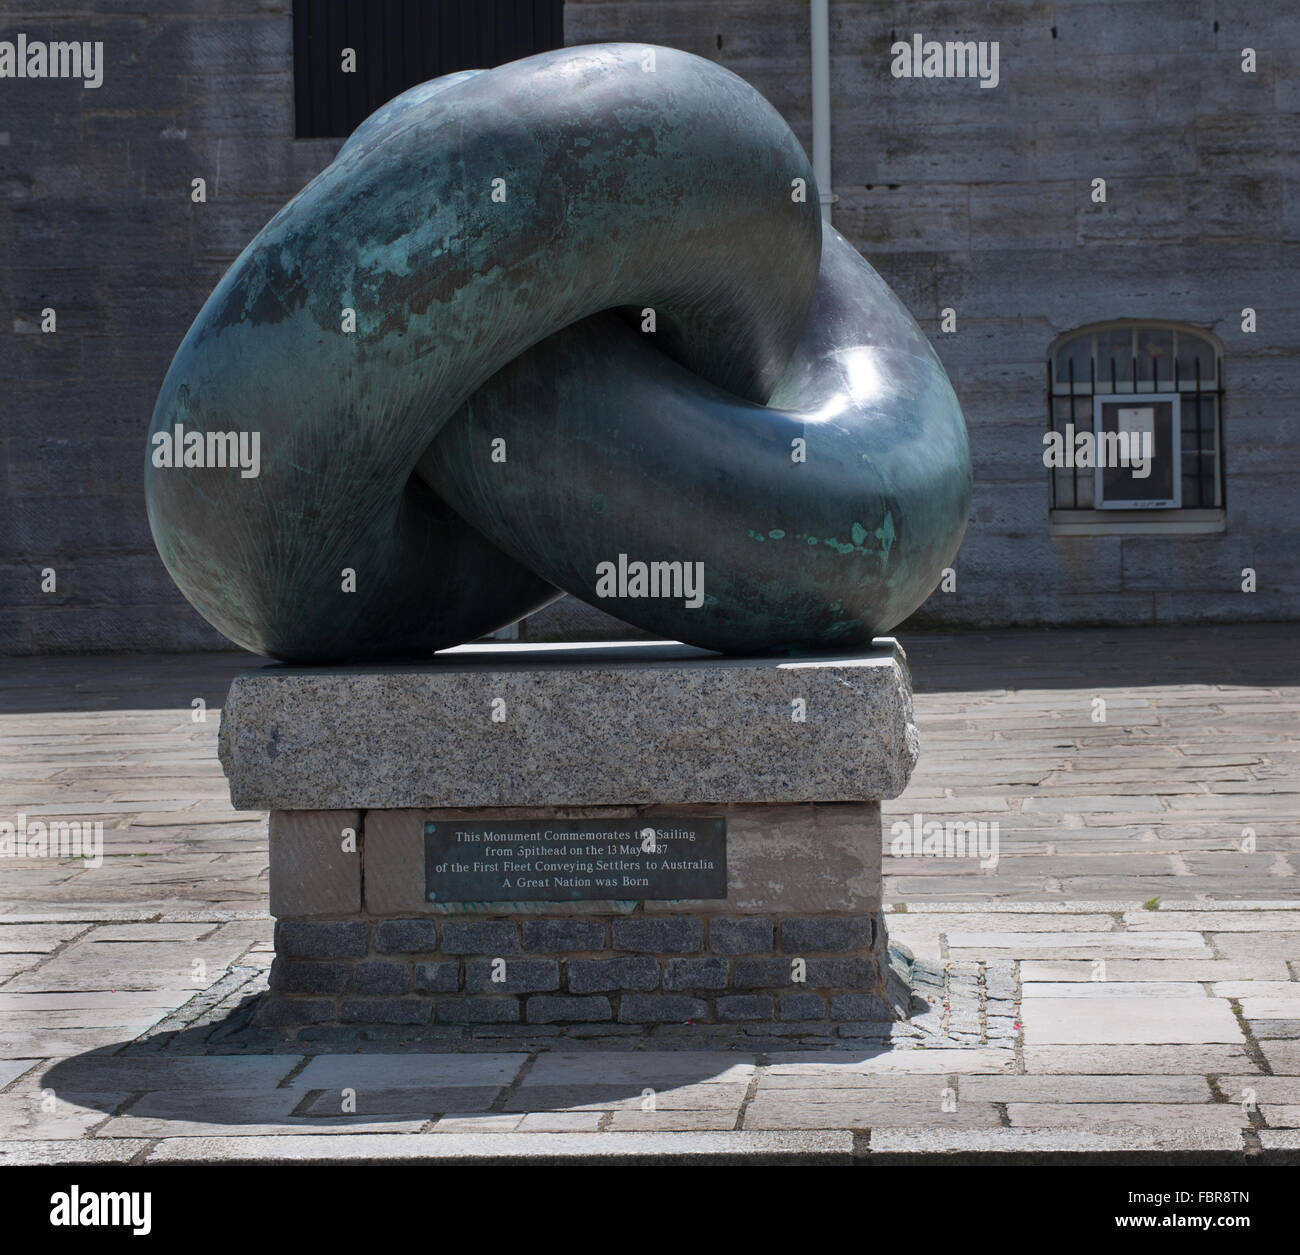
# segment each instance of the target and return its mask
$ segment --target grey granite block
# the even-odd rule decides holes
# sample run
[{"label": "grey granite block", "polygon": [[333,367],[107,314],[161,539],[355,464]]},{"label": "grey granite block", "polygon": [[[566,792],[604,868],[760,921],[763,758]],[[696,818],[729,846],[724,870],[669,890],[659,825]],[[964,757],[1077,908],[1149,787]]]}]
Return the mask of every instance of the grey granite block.
[{"label": "grey granite block", "polygon": [[602,921],[554,920],[525,920],[522,925],[523,947],[526,951],[575,951],[598,950],[605,948],[606,926]]},{"label": "grey granite block", "polygon": [[434,1017],[438,1024],[483,1024],[516,1023],[520,1020],[520,1006],[518,998],[497,998],[477,997],[462,999],[452,999],[438,1002]]},{"label": "grey granite block", "polygon": [[759,918],[742,919],[714,918],[709,921],[708,949],[718,955],[728,955],[770,953],[773,947],[774,935],[774,920]]},{"label": "grey granite block", "polygon": [[526,1015],[529,1023],[580,1022],[607,1021],[612,1019],[612,1011],[609,999],[603,996],[572,997],[541,995],[527,999]]},{"label": "grey granite block", "polygon": [[826,1015],[826,1004],[821,996],[810,993],[784,994],[780,999],[780,1018],[785,1021],[803,1021],[822,1020]]},{"label": "grey granite block", "polygon": [[[559,964],[553,959],[509,959],[498,970],[492,960],[474,960],[465,964],[465,992],[470,993],[537,993],[553,991],[559,989]],[[502,979],[493,979],[498,972]]]},{"label": "grey granite block", "polygon": [[[891,639],[877,650],[853,656],[800,659],[726,658],[684,646],[653,644],[557,651],[529,645],[453,649],[422,666],[272,667],[236,678],[225,702],[220,731],[220,755],[237,809],[293,810],[581,805],[862,801],[896,797],[905,786],[918,754],[906,660]],[[491,720],[492,702],[505,701],[506,721]],[[794,701],[802,701],[806,719],[791,718]]]},{"label": "grey granite block", "polygon": [[454,992],[458,989],[459,979],[459,964],[453,961],[443,962],[417,963],[414,968],[413,977],[414,990],[418,993],[439,992]]},{"label": "grey granite block", "polygon": [[728,980],[728,960],[718,957],[670,959],[664,965],[663,986],[665,990],[681,991],[692,990],[720,990],[726,988]]},{"label": "grey granite block", "polygon": [[694,952],[703,949],[703,920],[678,918],[664,919],[615,920],[611,926],[613,949],[644,952]]},{"label": "grey granite block", "polygon": [[648,956],[598,960],[570,960],[566,966],[568,990],[572,993],[590,993],[623,990],[649,991],[658,987],[660,979],[659,961]]},{"label": "grey granite block", "polygon": [[375,949],[381,953],[428,953],[438,950],[436,926],[432,920],[408,919],[404,920],[383,920],[375,926]]},{"label": "grey granite block", "polygon": [[397,995],[409,992],[411,987],[411,972],[405,964],[385,961],[368,961],[355,964],[353,976],[353,993],[380,995]]},{"label": "grey granite block", "polygon": [[778,958],[742,958],[734,962],[733,984],[736,989],[787,987],[793,983],[792,966],[790,960]]},{"label": "grey granite block", "polygon": [[640,994],[624,994],[620,1003],[619,1020],[624,1023],[655,1022],[681,1022],[689,1020],[705,1020],[709,1017],[706,1003],[701,999],[680,995]]},{"label": "grey granite block", "polygon": [[354,965],[341,962],[315,961],[305,961],[277,958],[273,963],[269,981],[271,988],[282,994],[315,994],[320,995],[341,994],[346,988]]},{"label": "grey granite block", "polygon": [[408,998],[363,998],[343,999],[338,1018],[341,1023],[371,1024],[420,1025],[429,1021],[433,1005],[428,999]]},{"label": "grey granite block", "polygon": [[741,994],[724,996],[717,999],[716,1007],[719,1020],[728,1021],[766,1021],[774,1019],[774,999],[768,995]]},{"label": "grey granite block", "polygon": [[781,949],[788,954],[801,955],[809,953],[869,949],[873,938],[873,921],[870,916],[784,919],[781,926]]},{"label": "grey granite block", "polygon": [[884,1022],[895,1019],[894,1010],[882,999],[873,994],[855,993],[833,996],[830,1001],[831,1018],[835,1020]]},{"label": "grey granite block", "polygon": [[519,946],[516,926],[513,921],[503,920],[476,921],[471,920],[448,921],[443,926],[443,952],[447,954],[474,954],[498,956],[519,953]]},{"label": "grey granite block", "polygon": [[340,958],[359,957],[366,953],[369,925],[363,921],[350,920],[317,922],[291,919],[278,921],[275,931],[275,942],[277,953],[285,956],[309,958]]}]

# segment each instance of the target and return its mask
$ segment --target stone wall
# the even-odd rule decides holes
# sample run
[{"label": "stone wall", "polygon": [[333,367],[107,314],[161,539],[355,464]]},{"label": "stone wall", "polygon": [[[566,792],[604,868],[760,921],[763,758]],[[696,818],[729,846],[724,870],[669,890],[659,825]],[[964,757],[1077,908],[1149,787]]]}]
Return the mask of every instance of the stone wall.
[{"label": "stone wall", "polygon": [[[0,80],[0,452],[5,504],[0,525],[0,652],[230,648],[179,595],[155,552],[144,507],[145,440],[156,396],[173,353],[204,301],[233,259],[275,212],[332,158],[339,141],[295,141],[290,0],[162,0],[142,6],[21,1],[6,6],[0,38],[103,40],[105,66],[102,86],[90,90],[71,80]],[[57,332],[40,333],[41,310],[57,312]],[[191,201],[191,180],[206,179],[207,203]],[[56,591],[41,592],[41,570],[56,571]]]},{"label": "stone wall", "polygon": [[277,921],[270,994],[259,1007],[261,1023],[311,1036],[312,1024],[334,1029],[351,1025],[482,1026],[490,1034],[513,1025],[581,1037],[632,1035],[659,1025],[761,1026],[762,1036],[882,1038],[908,1009],[909,994],[888,967],[885,933],[880,915],[793,917],[660,915],[650,918],[585,915],[580,917],[420,918]]},{"label": "stone wall", "polygon": [[[1102,623],[1293,618],[1300,612],[1300,522],[1291,506],[1300,469],[1300,430],[1292,400],[1300,375],[1300,292],[1293,278],[1300,260],[1300,11],[1291,0],[906,0],[830,0],[833,222],[879,270],[932,338],[964,406],[972,443],[975,483],[971,522],[956,564],[957,592],[935,592],[913,624]],[[1173,320],[1209,329],[1224,343],[1227,530],[1222,535],[1051,538],[1041,439],[1047,423],[1045,359],[1055,336],[1088,323],[1121,318]],[[568,0],[565,25],[568,42],[653,38],[720,61],[765,93],[811,151],[807,4],[770,0],[657,0],[653,3]],[[984,90],[974,80],[894,79],[889,45],[916,32],[928,39],[1000,42],[1000,86]],[[1242,567],[1257,568],[1258,592],[1241,592]],[[1107,179],[1107,204],[1091,203],[1091,180]],[[940,310],[956,310],[957,333],[940,333]],[[1242,308],[1256,309],[1258,331],[1241,332]],[[1256,49],[1257,72],[1241,72],[1244,47]]]},{"label": "stone wall", "polygon": [[[973,513],[952,593],[935,593],[921,618],[946,624],[1190,621],[1296,617],[1300,529],[1290,505],[1300,461],[1294,403],[1300,312],[1295,279],[1300,228],[1300,16],[1291,0],[929,0],[921,4],[836,0],[831,5],[834,221],[881,271],[935,341],[968,415],[977,477]],[[5,33],[105,41],[105,84],[95,91],[67,81],[0,81],[0,448],[6,496],[0,535],[0,652],[223,647],[225,642],[179,597],[154,553],[141,496],[145,433],[155,394],[177,343],[222,271],[280,205],[331,159],[337,142],[294,140],[289,0],[162,0],[141,12],[25,0],[8,11]],[[1227,512],[1222,535],[1051,537],[1042,457],[1046,352],[1055,335],[1090,322],[1122,317],[1171,319],[1212,330],[1224,343]],[[567,42],[625,39],[670,44],[716,59],[755,84],[810,145],[807,6],[797,0],[568,0]],[[999,41],[1001,84],[891,78],[889,44],[918,30],[928,38]],[[557,607],[538,632],[602,629]],[[192,178],[207,179],[208,203],[191,203]],[[1241,593],[1241,569],[1258,570],[1258,592]],[[942,308],[957,311],[957,333],[939,333]],[[1090,202],[1094,177],[1108,180],[1107,204]],[[45,307],[57,309],[57,333],[38,331]],[[1256,49],[1257,72],[1241,72],[1241,48]],[[1242,333],[1240,311],[1256,309],[1258,332]],[[58,574],[56,592],[39,591],[45,567]]]}]

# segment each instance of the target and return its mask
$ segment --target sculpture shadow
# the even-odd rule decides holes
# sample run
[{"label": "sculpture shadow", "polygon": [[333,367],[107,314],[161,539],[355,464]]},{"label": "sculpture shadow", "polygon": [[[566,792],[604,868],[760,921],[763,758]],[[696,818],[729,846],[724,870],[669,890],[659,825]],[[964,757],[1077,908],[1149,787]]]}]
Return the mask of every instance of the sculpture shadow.
[{"label": "sculpture shadow", "polygon": [[[450,1117],[456,1132],[499,1131],[529,1112],[531,1131],[596,1131],[608,1112],[669,1112],[663,1127],[672,1128],[671,1112],[715,1112],[719,1129],[733,1129],[751,1076],[735,1065],[757,1062],[834,1062],[850,1067],[891,1051],[887,1039],[778,1049],[771,1044],[690,1043],[690,1029],[660,1038],[595,1042],[528,1036],[454,1043],[415,1032],[378,1037],[340,1030],[331,1041],[294,1042],[254,1024],[258,995],[246,998],[223,1019],[200,1027],[163,1031],[51,1061],[32,1088],[31,1120],[42,1119],[41,1100],[53,1095],[51,1119],[65,1102],[115,1119],[94,1122],[98,1137],[149,1138],[253,1133],[418,1132]],[[700,1091],[719,1086],[717,1097]]]}]

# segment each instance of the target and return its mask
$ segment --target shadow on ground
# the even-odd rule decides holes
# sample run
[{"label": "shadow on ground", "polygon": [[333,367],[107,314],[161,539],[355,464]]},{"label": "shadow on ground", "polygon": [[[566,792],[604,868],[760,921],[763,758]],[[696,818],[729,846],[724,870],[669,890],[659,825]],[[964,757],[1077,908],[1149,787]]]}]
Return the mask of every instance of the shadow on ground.
[{"label": "shadow on ground", "polygon": [[[544,1037],[455,1042],[419,1034],[367,1036],[367,1030],[340,1030],[327,1039],[296,1043],[251,1025],[258,998],[247,998],[221,1022],[107,1047],[52,1062],[40,1076],[30,1097],[33,1121],[43,1097],[84,1109],[115,1118],[95,1130],[98,1137],[144,1138],[202,1134],[351,1131],[415,1132],[444,1117],[455,1117],[457,1132],[497,1129],[527,1112],[556,1129],[595,1127],[602,1113],[617,1111],[703,1111],[727,1130],[740,1124],[753,1073],[746,1067],[779,1050],[775,1044],[692,1042],[686,1026],[678,1037],[582,1041]],[[855,1044],[840,1042],[800,1049],[797,1042],[779,1044],[813,1063],[829,1059],[848,1067],[890,1052],[888,1041]]]}]

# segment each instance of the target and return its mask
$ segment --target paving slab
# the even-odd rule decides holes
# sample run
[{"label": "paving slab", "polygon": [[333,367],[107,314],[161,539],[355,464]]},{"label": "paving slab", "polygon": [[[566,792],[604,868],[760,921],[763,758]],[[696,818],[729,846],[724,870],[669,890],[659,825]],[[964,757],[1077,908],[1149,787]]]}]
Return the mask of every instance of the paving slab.
[{"label": "paving slab", "polygon": [[592,1053],[556,1052],[542,1054],[521,1082],[521,1090],[537,1086],[633,1083],[640,1088],[647,1086],[658,1088],[684,1083],[705,1084],[732,1084],[750,1079],[755,1069],[756,1056],[742,1057],[729,1053],[649,1051]]},{"label": "paving slab", "polygon": [[847,1165],[853,1162],[852,1134],[837,1131],[748,1133],[701,1131],[657,1133],[519,1133],[341,1134],[326,1138],[312,1136],[166,1139],[152,1148],[144,1160],[149,1163],[212,1163],[313,1162],[368,1163],[423,1161],[557,1162],[590,1160],[601,1164],[678,1162],[779,1164],[812,1162]]},{"label": "paving slab", "polygon": [[1282,1041],[1260,1040],[1259,1047],[1273,1073],[1281,1075],[1294,1076],[1300,1075],[1300,1041]]},{"label": "paving slab", "polygon": [[735,1128],[739,1115],[739,1107],[732,1111],[717,1109],[701,1109],[686,1111],[644,1111],[637,1109],[621,1109],[613,1112],[604,1128],[611,1132],[657,1132],[683,1128],[693,1130],[730,1130]]},{"label": "paving slab", "polygon": [[[1216,932],[1300,932],[1300,910],[1280,911],[1252,911],[1192,913],[1161,910],[1151,912],[1129,912],[1124,917],[1125,928],[1133,931],[1193,929]],[[1293,942],[1300,953],[1300,937]]]},{"label": "paving slab", "polygon": [[1242,1151],[1245,1144],[1240,1130],[1226,1127],[1205,1127],[1201,1128],[1112,1130],[1101,1132],[1077,1129],[1003,1128],[980,1130],[924,1130],[884,1129],[871,1131],[869,1146],[873,1155],[988,1153],[996,1154],[1064,1152],[1068,1154],[1104,1155],[1138,1151],[1179,1152]]},{"label": "paving slab", "polygon": [[[1283,959],[1106,959],[1101,969],[1104,981],[1141,982],[1224,981],[1230,977],[1242,981],[1284,981],[1292,979],[1286,963]],[[1073,960],[1025,960],[1020,965],[1021,980],[1025,982],[1092,981],[1097,970],[1095,959]]]},{"label": "paving slab", "polygon": [[[451,1086],[438,1087],[396,1088],[359,1088],[348,1097],[356,1114],[370,1116],[420,1116],[427,1120],[439,1114],[452,1112],[467,1113],[487,1111],[503,1092],[501,1086]],[[289,1090],[303,1114],[314,1116],[332,1116],[344,1113],[340,1089],[325,1090],[305,1099],[301,1090]],[[531,1106],[524,1109],[535,1110],[539,1108]]]},{"label": "paving slab", "polygon": [[32,1059],[74,1055],[106,1048],[115,1048],[132,1039],[132,1035],[117,1027],[59,1029],[54,1027],[24,1030],[16,1027],[10,1030],[7,1016],[0,1025],[0,1059]]},{"label": "paving slab", "polygon": [[529,1057],[523,1053],[499,1054],[387,1054],[317,1055],[287,1083],[292,1090],[390,1089],[426,1086],[438,1088],[500,1086],[513,1081]]},{"label": "paving slab", "polygon": [[888,922],[891,934],[897,931],[901,937],[912,928],[937,927],[944,931],[950,928],[970,930],[976,924],[980,932],[1048,932],[1052,933],[1073,932],[1103,933],[1117,931],[1120,927],[1112,915],[1092,913],[1068,914],[1045,910],[1041,915],[1007,910],[999,903],[989,911],[977,914],[963,909],[958,913],[950,910],[945,913],[927,912],[891,915]]},{"label": "paving slab", "polygon": [[1264,1019],[1247,1019],[1247,1028],[1250,1034],[1257,1039],[1300,1040],[1300,1018],[1266,1018]]},{"label": "paving slab", "polygon": [[28,1166],[51,1165],[66,1168],[114,1163],[121,1164],[132,1162],[142,1155],[152,1144],[146,1140],[10,1140],[0,1141],[0,1166]]},{"label": "paving slab", "polygon": [[934,1049],[902,1049],[874,1054],[827,1051],[815,1055],[775,1052],[770,1055],[763,1076],[836,1075],[860,1073],[945,1075],[967,1073],[993,1073],[1012,1069],[1016,1063],[1013,1049]]},{"label": "paving slab", "polygon": [[758,1078],[755,1096],[783,1095],[815,1101],[828,1101],[835,1095],[884,1101],[888,1100],[940,1104],[945,1091],[957,1083],[964,1089],[970,1078],[945,1072],[911,1075],[896,1073],[869,1073],[841,1070],[789,1075],[775,1072],[772,1068],[764,1068]]},{"label": "paving slab", "polygon": [[16,953],[0,954],[0,984],[8,980],[17,973],[25,971],[37,965],[46,956],[42,953],[25,953]]},{"label": "paving slab", "polygon": [[1241,1103],[1252,1100],[1256,1103],[1269,1103],[1291,1105],[1300,1104],[1300,1077],[1255,1075],[1257,1076],[1221,1076],[1215,1079],[1217,1088],[1230,1102]]},{"label": "paving slab", "polygon": [[1242,1031],[1227,1002],[1206,997],[1118,998],[1044,998],[1026,998],[1021,1009],[1026,1047],[1077,1044],[1173,1044],[1236,1043],[1244,1041]]},{"label": "paving slab", "polygon": [[1003,932],[989,933],[955,930],[946,934],[950,955],[956,958],[991,958],[1000,957],[1053,959],[1086,957],[1107,958],[1213,956],[1202,934],[1190,931],[1155,931],[1135,933]]},{"label": "paving slab", "polygon": [[1236,1075],[1261,1071],[1244,1046],[1210,1045],[1064,1045],[1026,1046],[1024,1050],[1024,1069],[1031,1074],[1210,1074],[1225,1073]]},{"label": "paving slab", "polygon": [[1072,1104],[1039,1102],[1025,1103],[1012,1102],[1005,1106],[1012,1127],[1028,1127],[1058,1130],[1071,1128],[1104,1131],[1110,1127],[1148,1127],[1164,1132],[1179,1128],[1195,1129],[1251,1126],[1250,1117],[1237,1106],[1210,1102],[1198,1104],[1127,1102],[1121,1103],[1086,1103]]},{"label": "paving slab", "polygon": [[108,1120],[114,1111],[129,1099],[129,1093],[91,1094],[12,1091],[0,1096],[0,1140],[61,1140],[85,1136],[92,1129]]},{"label": "paving slab", "polygon": [[1260,1107],[1260,1111],[1269,1127],[1274,1128],[1300,1128],[1300,1104],[1283,1105],[1265,1104]]},{"label": "paving slab", "polygon": [[461,1133],[502,1133],[513,1132],[523,1119],[524,1112],[511,1113],[474,1113],[444,1116],[437,1121],[431,1131],[436,1134]]},{"label": "paving slab", "polygon": [[1284,962],[1300,960],[1300,937],[1293,931],[1275,932],[1230,932],[1218,931],[1205,934],[1207,942],[1212,946],[1215,954],[1223,959],[1273,959]]},{"label": "paving slab", "polygon": [[0,954],[46,954],[53,951],[85,930],[84,926],[76,923],[41,924],[11,924],[0,918]]},{"label": "paving slab", "polygon": [[1030,981],[1022,975],[1022,998],[1026,1000],[1051,999],[1070,999],[1161,998],[1180,997],[1204,999],[1209,996],[1201,984],[1189,981],[1143,982],[1129,982],[1113,979],[1074,981]]},{"label": "paving slab", "polygon": [[1300,1129],[1285,1129],[1281,1130],[1261,1129],[1258,1134],[1261,1145],[1265,1150],[1282,1151],[1300,1151]]},{"label": "paving slab", "polygon": [[1288,979],[1276,980],[1262,980],[1240,979],[1212,983],[1211,993],[1217,997],[1243,999],[1250,998],[1266,998],[1282,1000],[1300,999],[1300,982]]},{"label": "paving slab", "polygon": [[33,1059],[0,1059],[0,1089],[4,1088],[16,1080],[28,1071],[37,1065],[38,1061]]},{"label": "paving slab", "polygon": [[[534,1112],[522,1116],[516,1128],[520,1132],[576,1132],[581,1133],[598,1131],[604,1118],[603,1112]],[[690,1127],[689,1122],[677,1124],[677,1128],[682,1129]],[[729,1129],[734,1126],[734,1120],[724,1126]]]},{"label": "paving slab", "polygon": [[168,1057],[147,1056],[137,1057],[84,1056],[46,1061],[45,1065],[26,1074],[18,1085],[22,1089],[52,1088],[55,1092],[102,1092],[218,1089],[235,1091],[276,1087],[301,1060],[293,1055],[263,1057],[243,1056]]},{"label": "paving slab", "polygon": [[999,1076],[974,1076],[961,1078],[958,1089],[960,1099],[984,1102],[1024,1104],[1208,1103],[1215,1100],[1208,1081],[1204,1076],[1180,1075],[1132,1075],[1118,1074],[1084,1075],[1011,1074]]},{"label": "paving slab", "polygon": [[747,1129],[800,1129],[900,1127],[996,1127],[1002,1122],[998,1109],[991,1103],[957,1102],[946,1112],[938,1100],[928,1103],[882,1100],[873,1102],[847,1096],[850,1091],[839,1091],[846,1097],[828,1102],[810,1102],[802,1092],[757,1095],[745,1113],[743,1127]]},{"label": "paving slab", "polygon": [[428,1122],[427,1118],[377,1120],[367,1116],[350,1116],[329,1118],[283,1116],[260,1123],[244,1123],[237,1121],[199,1121],[183,1119],[178,1114],[154,1118],[124,1115],[110,1120],[95,1132],[97,1137],[116,1138],[272,1137],[306,1135],[419,1133]]},{"label": "paving slab", "polygon": [[658,1087],[647,1085],[632,1094],[628,1083],[573,1086],[524,1085],[506,1098],[503,1105],[506,1111],[577,1110],[613,1111],[618,1110],[641,1110],[647,1106],[656,1111],[738,1110],[750,1089],[748,1081],[733,1083],[709,1083],[670,1085]]}]

